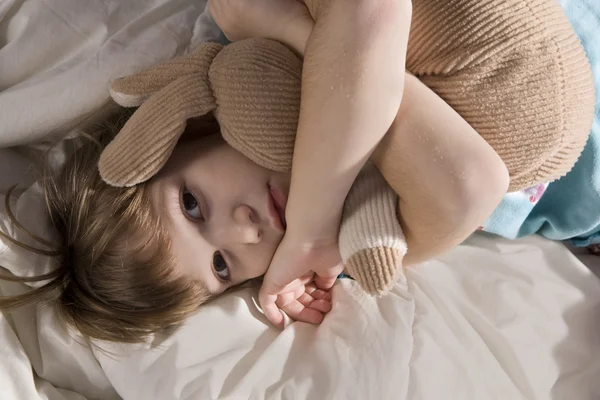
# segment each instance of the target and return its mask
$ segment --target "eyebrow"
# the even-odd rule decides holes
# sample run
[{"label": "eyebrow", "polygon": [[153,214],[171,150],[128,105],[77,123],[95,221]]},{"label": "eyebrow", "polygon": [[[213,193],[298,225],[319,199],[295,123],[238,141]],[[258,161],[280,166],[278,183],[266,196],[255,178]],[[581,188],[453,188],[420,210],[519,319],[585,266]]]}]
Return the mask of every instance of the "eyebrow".
[{"label": "eyebrow", "polygon": [[[167,197],[168,188],[164,184],[164,180],[162,180],[157,182],[158,197],[158,201],[159,213],[162,217],[166,217],[166,219],[171,227],[175,227],[176,221],[173,214],[173,208],[171,203],[171,199]],[[178,196],[177,198],[177,203],[179,204]],[[177,196],[179,195],[179,191],[177,191]]]},{"label": "eyebrow", "polygon": [[157,195],[155,195],[156,201],[154,205],[157,209],[157,211],[160,217],[165,216],[172,220],[170,212],[166,213],[164,212],[165,196],[165,190],[163,184],[164,180],[157,180],[152,188]]}]

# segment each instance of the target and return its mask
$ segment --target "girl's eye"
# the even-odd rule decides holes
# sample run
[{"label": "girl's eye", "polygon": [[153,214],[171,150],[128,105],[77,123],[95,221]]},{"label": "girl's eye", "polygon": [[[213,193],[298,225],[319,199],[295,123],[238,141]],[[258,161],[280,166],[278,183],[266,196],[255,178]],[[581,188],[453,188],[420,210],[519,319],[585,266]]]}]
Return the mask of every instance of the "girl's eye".
[{"label": "girl's eye", "polygon": [[213,259],[212,263],[213,269],[218,278],[223,281],[226,282],[230,281],[230,275],[229,268],[226,261],[223,257],[221,253],[218,251],[213,254]]},{"label": "girl's eye", "polygon": [[189,192],[187,188],[184,188],[181,195],[181,203],[183,208],[186,215],[192,219],[197,220],[202,220],[202,214],[197,200],[192,193]]}]

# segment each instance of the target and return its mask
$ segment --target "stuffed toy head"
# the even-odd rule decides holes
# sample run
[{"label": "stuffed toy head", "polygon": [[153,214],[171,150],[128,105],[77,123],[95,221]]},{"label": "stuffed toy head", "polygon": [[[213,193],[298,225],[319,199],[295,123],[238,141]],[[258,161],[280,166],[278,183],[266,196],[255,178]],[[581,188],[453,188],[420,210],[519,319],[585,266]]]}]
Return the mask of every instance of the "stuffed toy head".
[{"label": "stuffed toy head", "polygon": [[99,167],[103,180],[114,186],[131,186],[148,180],[166,163],[189,119],[213,113],[219,124],[222,136],[233,147],[261,166],[280,172],[290,171],[294,143],[299,114],[302,61],[288,48],[274,41],[258,39],[252,39],[225,46],[215,43],[205,43],[188,56],[174,59],[113,82],[111,92],[113,99],[122,106],[139,108],[102,155]]},{"label": "stuffed toy head", "polygon": [[[164,166],[191,119],[212,113],[218,122],[222,136],[228,144],[260,166],[279,172],[290,172],[300,107],[302,60],[283,44],[267,39],[249,39],[224,46],[214,43],[205,43],[188,55],[165,62],[112,82],[111,97],[123,107],[139,107],[115,138],[106,148],[100,158],[99,171],[105,183],[119,187],[131,186],[147,181]],[[348,272],[367,292],[380,295],[386,293],[396,281],[402,269],[402,259],[406,251],[405,241],[396,215],[397,197],[375,168],[369,164],[361,173],[350,192],[345,205],[339,240],[341,255]]]}]

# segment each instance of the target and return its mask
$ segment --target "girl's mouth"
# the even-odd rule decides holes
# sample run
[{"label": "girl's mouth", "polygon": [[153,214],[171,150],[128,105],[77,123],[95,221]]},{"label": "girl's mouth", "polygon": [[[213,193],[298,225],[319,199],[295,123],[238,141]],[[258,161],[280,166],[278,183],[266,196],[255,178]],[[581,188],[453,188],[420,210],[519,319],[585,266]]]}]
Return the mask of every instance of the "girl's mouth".
[{"label": "girl's mouth", "polygon": [[268,183],[268,188],[270,196],[279,219],[279,221],[283,229],[287,227],[285,216],[285,210],[287,202],[287,196],[282,192],[275,187]]}]

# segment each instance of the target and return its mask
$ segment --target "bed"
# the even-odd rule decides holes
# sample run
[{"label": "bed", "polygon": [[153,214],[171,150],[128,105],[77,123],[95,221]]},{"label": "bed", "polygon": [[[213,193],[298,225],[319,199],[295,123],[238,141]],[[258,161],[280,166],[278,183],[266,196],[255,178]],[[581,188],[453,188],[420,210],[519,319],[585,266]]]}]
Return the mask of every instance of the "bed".
[{"label": "bed", "polygon": [[[538,236],[511,242],[479,232],[449,254],[409,270],[388,296],[377,299],[364,295],[353,281],[343,278],[334,287],[334,307],[320,328],[294,322],[281,333],[269,327],[256,305],[257,286],[249,285],[206,305],[174,335],[138,345],[99,344],[93,347],[59,324],[51,308],[24,308],[9,314],[0,314],[0,399],[20,400],[131,399],[394,399],[600,399],[600,260]],[[10,201],[18,219],[28,229],[51,240],[51,230],[46,226],[39,191],[31,176],[31,159],[38,159],[52,141],[72,131],[83,119],[96,117],[107,100],[109,80],[189,50],[206,40],[219,40],[219,33],[201,0],[3,0],[0,9],[0,229],[28,241],[9,221],[3,204],[9,186],[21,184]],[[0,266],[17,274],[40,274],[50,269],[50,261],[0,241]],[[0,282],[0,295],[16,294],[27,290],[27,286]],[[59,145],[51,151],[57,163],[65,154]]]}]

